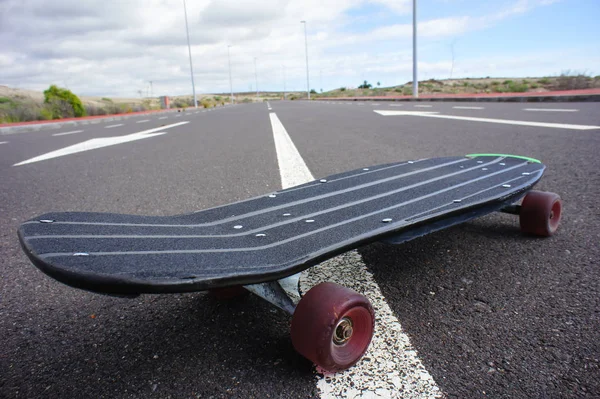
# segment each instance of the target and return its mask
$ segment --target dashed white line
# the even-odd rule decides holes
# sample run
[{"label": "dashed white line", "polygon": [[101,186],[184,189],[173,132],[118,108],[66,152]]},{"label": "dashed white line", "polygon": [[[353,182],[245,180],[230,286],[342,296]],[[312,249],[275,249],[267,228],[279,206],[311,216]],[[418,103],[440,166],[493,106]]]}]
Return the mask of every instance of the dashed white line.
[{"label": "dashed white line", "polygon": [[522,110],[527,111],[546,112],[577,112],[580,110],[576,109],[558,109],[544,108],[540,109],[536,108],[527,108]]},{"label": "dashed white line", "polygon": [[464,109],[477,110],[484,109],[484,107],[468,106],[454,106],[451,108],[456,109]]},{"label": "dashed white line", "polygon": [[53,134],[52,136],[60,136],[74,134],[83,132],[83,130],[74,130],[76,131],[72,131],[66,132]]},{"label": "dashed white line", "polygon": [[116,127],[123,126],[123,124],[115,124],[113,125],[105,126],[106,129],[114,128]]},{"label": "dashed white line", "polygon": [[165,116],[157,118],[160,120],[169,118]]},{"label": "dashed white line", "polygon": [[396,107],[401,107],[404,105],[402,104],[389,104],[389,106]]},{"label": "dashed white line", "polygon": [[[374,336],[366,355],[358,364],[341,373],[323,375],[318,377],[317,384],[322,399],[345,397],[358,399],[379,397],[384,398],[399,397],[422,398],[435,398],[441,395],[436,383],[424,367],[397,319],[388,305],[372,275],[367,269],[359,253],[354,250],[329,260],[302,273],[300,280],[300,290],[305,292],[317,283],[325,281],[337,282],[367,296],[373,305],[377,319]],[[271,122],[283,189],[315,180],[281,122],[275,113],[269,113]]]},{"label": "dashed white line", "polygon": [[414,107],[423,108],[430,108],[433,106],[431,105],[414,105]]},{"label": "dashed white line", "polygon": [[6,144],[9,142],[5,141],[1,141],[3,142],[0,142],[0,146],[2,144]]},{"label": "dashed white line", "polygon": [[149,120],[141,120],[139,121],[135,122],[137,123],[143,123],[151,121]]}]

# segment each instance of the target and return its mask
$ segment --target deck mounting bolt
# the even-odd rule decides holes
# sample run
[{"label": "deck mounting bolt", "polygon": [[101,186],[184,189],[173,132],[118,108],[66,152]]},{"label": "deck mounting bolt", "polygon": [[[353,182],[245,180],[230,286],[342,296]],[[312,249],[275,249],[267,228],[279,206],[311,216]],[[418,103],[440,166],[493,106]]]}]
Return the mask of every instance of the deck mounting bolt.
[{"label": "deck mounting bolt", "polygon": [[384,223],[388,223],[392,221],[392,219],[390,218],[386,218],[381,221]]},{"label": "deck mounting bolt", "polygon": [[38,221],[41,223],[53,223],[54,221],[55,220],[47,219],[43,219]]},{"label": "deck mounting bolt", "polygon": [[235,224],[234,229],[241,229],[244,227],[241,225],[236,225]]}]

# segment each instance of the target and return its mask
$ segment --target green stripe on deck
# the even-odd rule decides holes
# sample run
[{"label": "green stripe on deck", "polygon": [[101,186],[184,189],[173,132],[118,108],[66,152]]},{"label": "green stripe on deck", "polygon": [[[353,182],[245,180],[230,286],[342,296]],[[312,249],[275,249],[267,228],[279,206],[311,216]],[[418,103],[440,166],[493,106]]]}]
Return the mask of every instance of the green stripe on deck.
[{"label": "green stripe on deck", "polygon": [[541,161],[537,159],[529,157],[515,155],[509,154],[493,154],[489,153],[491,154],[468,154],[464,156],[472,158],[477,157],[489,157],[493,156],[508,157],[522,159],[527,160],[531,162],[537,163],[541,163]]}]

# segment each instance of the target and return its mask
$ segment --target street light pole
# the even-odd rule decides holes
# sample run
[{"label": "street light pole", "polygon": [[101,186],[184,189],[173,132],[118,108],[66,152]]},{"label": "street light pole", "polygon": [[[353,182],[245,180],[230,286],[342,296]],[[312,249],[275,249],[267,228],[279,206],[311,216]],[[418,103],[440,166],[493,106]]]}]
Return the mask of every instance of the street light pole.
[{"label": "street light pole", "polygon": [[413,0],[413,97],[418,99],[418,87],[417,66],[417,0]]},{"label": "street light pole", "polygon": [[231,92],[231,104],[235,103],[234,102],[233,92],[232,87],[232,79],[231,70],[230,53],[230,49],[231,45],[228,45],[228,49],[227,47],[228,52],[228,56],[229,72],[230,94]]},{"label": "street light pole", "polygon": [[285,71],[285,67],[286,66],[282,65],[282,69],[283,83],[283,98],[285,101],[286,97],[286,84]]},{"label": "street light pole", "polygon": [[254,57],[255,74],[256,90],[256,98],[258,102],[259,94],[258,85],[257,72],[257,68],[256,63],[257,59],[258,58]]},{"label": "street light pole", "polygon": [[197,108],[197,101],[195,89],[194,79],[193,72],[193,68],[191,52],[188,23],[187,16],[186,4],[185,0],[183,0],[186,29],[188,48],[189,57],[190,63],[191,78],[192,84],[193,93],[194,101],[194,107]]},{"label": "street light pole", "polygon": [[309,101],[310,99],[310,93],[309,74],[308,53],[307,41],[307,37],[306,20],[305,22],[304,20],[300,22],[304,25],[305,45],[306,65],[307,86],[307,95]]}]

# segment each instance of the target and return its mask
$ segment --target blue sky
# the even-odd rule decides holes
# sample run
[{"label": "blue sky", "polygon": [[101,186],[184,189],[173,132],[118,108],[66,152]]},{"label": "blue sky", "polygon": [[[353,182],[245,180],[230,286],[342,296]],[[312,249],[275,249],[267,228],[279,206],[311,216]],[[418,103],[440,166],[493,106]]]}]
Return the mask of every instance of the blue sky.
[{"label": "blue sky", "polygon": [[[233,91],[256,89],[254,63],[256,57],[259,90],[283,90],[283,70],[288,90],[306,90],[303,19],[307,21],[311,87],[317,90],[356,86],[364,80],[388,86],[403,84],[412,79],[412,0],[188,0],[188,13],[196,89],[200,93],[229,92],[228,46],[230,46]],[[50,3],[40,0],[5,0],[0,3],[0,85],[42,90],[55,83],[85,95],[135,97],[153,81],[154,94],[191,94],[184,18],[180,0],[66,0]],[[418,0],[419,47],[419,78],[480,77],[533,77],[555,75],[568,70],[600,75],[600,0]]]}]

